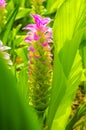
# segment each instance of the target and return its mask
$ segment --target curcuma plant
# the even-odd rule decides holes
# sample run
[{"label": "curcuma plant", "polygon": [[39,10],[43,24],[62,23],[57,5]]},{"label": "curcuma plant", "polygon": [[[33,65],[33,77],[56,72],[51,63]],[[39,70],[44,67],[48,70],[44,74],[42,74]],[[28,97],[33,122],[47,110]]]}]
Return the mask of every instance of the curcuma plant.
[{"label": "curcuma plant", "polygon": [[[63,130],[86,130],[86,67],[86,11],[86,0],[0,0],[0,130]],[[77,89],[80,91],[79,96],[81,101],[80,103],[78,99],[76,93],[78,92]],[[11,66],[7,65],[11,63]],[[73,105],[75,105],[74,110]]]},{"label": "curcuma plant", "polygon": [[52,73],[52,69],[51,60],[52,62],[51,51],[50,43],[52,43],[52,28],[48,27],[47,24],[48,24],[52,21],[51,20],[50,18],[43,18],[39,15],[35,14],[30,15],[32,16],[35,22],[35,24],[31,24],[27,25],[24,29],[30,31],[27,33],[27,37],[25,38],[25,42],[29,43],[29,49],[28,47],[29,53],[28,51],[29,65],[29,93],[28,91],[29,99],[29,104],[31,105],[38,111],[39,115],[44,113],[44,112],[48,106],[50,97],[51,83]]}]

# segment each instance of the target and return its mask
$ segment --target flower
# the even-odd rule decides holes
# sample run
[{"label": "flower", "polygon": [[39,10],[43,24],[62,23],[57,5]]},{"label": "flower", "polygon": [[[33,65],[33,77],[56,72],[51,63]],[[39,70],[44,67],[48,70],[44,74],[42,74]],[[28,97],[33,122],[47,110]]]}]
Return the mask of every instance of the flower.
[{"label": "flower", "polygon": [[51,86],[51,81],[52,73],[51,75],[52,67],[51,63],[52,61],[51,54],[51,50],[50,43],[52,43],[53,42],[52,37],[52,28],[48,27],[48,25],[51,21],[51,19],[49,18],[42,18],[40,15],[36,14],[32,14],[31,16],[34,20],[35,23],[33,24],[29,24],[25,27],[22,29],[27,30],[29,30],[26,37],[25,38],[25,42],[29,43],[28,53],[29,61],[29,94],[29,98],[30,104],[36,108],[38,112],[39,111],[40,111],[44,112],[48,105],[49,99],[49,94],[48,96]]},{"label": "flower", "polygon": [[[53,42],[52,37],[52,28],[48,27],[47,28],[47,23],[48,25],[51,21],[51,19],[49,18],[43,18],[39,15],[35,14],[30,15],[32,16],[36,24],[30,24],[23,28],[23,29],[28,30],[30,31],[27,33],[29,35],[25,38],[25,42],[30,43],[37,41],[39,41],[42,46],[46,45],[47,46],[49,45],[47,44],[51,42],[52,43]],[[33,46],[32,44],[31,46]]]},{"label": "flower", "polygon": [[10,49],[11,48],[7,46],[3,46],[3,44],[1,40],[0,42],[0,52],[3,56],[5,60],[6,60],[9,65],[12,65],[12,61],[10,59],[10,55],[6,52],[5,51]]},{"label": "flower", "polygon": [[6,3],[6,1],[4,0],[0,0],[0,8],[3,7],[5,7]]}]

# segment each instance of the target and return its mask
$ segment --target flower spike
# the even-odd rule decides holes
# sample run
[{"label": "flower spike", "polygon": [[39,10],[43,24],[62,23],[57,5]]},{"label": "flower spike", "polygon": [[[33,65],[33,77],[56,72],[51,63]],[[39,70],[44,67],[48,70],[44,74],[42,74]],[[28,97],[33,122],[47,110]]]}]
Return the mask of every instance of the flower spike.
[{"label": "flower spike", "polygon": [[52,43],[53,42],[52,37],[52,28],[48,27],[48,25],[51,21],[51,19],[49,18],[42,18],[40,15],[36,14],[31,14],[31,16],[34,20],[35,23],[34,24],[30,24],[22,29],[29,30],[25,39],[26,40],[24,41],[29,43],[28,53],[29,63],[29,104],[30,104],[39,112],[45,113],[44,112],[45,110],[48,106],[49,101],[49,97],[51,86],[52,71],[52,67],[51,63],[52,61],[51,54],[50,50],[51,51],[50,43]]}]

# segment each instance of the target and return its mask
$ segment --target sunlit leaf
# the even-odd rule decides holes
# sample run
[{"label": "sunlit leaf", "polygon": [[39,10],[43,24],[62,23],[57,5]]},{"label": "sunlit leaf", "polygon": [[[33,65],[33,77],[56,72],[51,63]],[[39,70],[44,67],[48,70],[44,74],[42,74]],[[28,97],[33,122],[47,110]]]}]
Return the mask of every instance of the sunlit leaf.
[{"label": "sunlit leaf", "polygon": [[20,96],[18,92],[16,83],[15,79],[8,68],[7,67],[3,61],[3,60],[0,55],[0,130],[25,130],[23,129],[28,130],[40,130],[40,126],[38,122],[36,114],[34,110],[25,104],[24,99]]},{"label": "sunlit leaf", "polygon": [[54,26],[54,35],[55,45],[59,53],[60,49],[64,46],[65,43],[66,45],[66,41],[68,41],[72,40],[73,36],[77,34],[75,33],[79,33],[77,32],[83,29],[81,27],[84,22],[85,24],[85,21],[83,21],[86,17],[85,12],[86,14],[85,5],[86,4],[85,0],[76,0],[76,2],[73,0],[66,0],[68,1],[64,3],[58,11],[55,19]]},{"label": "sunlit leaf", "polygon": [[16,20],[17,20],[24,17],[29,16],[30,10],[31,9],[23,8],[19,8],[18,15],[17,13]]},{"label": "sunlit leaf", "polygon": [[60,7],[63,3],[64,2],[67,0],[48,0],[47,5],[48,14],[49,13],[54,13],[59,7],[60,9]]},{"label": "sunlit leaf", "polygon": [[[85,26],[86,25],[82,26],[85,19],[85,0],[75,0],[66,0],[68,1],[64,2],[60,9],[58,11],[55,19],[54,26],[54,37],[55,47],[56,51],[54,61],[54,66],[52,90],[51,99],[49,109],[48,118],[47,120],[48,130],[65,130],[66,123],[70,113],[71,108],[71,104],[73,100],[78,86],[81,80],[82,69],[82,65],[81,58],[78,52],[78,50],[83,34],[83,30]],[[53,122],[53,126],[52,123],[52,121]],[[57,60],[57,64],[56,62]],[[51,127],[52,124],[52,128]]]},{"label": "sunlit leaf", "polygon": [[2,40],[4,44],[6,44],[8,39],[8,37],[10,33],[12,27],[17,14],[18,10],[18,6],[17,6],[10,15],[8,20],[5,26],[4,27],[3,31],[0,37]]}]

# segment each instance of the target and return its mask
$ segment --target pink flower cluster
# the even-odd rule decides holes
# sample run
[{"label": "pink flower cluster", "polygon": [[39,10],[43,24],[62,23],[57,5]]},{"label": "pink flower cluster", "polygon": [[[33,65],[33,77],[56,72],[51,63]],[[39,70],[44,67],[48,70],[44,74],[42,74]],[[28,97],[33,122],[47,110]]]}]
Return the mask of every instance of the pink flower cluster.
[{"label": "pink flower cluster", "polygon": [[6,3],[6,1],[4,0],[0,0],[0,8],[5,7]]},{"label": "pink flower cluster", "polygon": [[31,43],[30,44],[29,50],[33,51],[31,52],[35,51],[34,44],[32,43],[36,42],[40,44],[41,46],[46,47],[47,47],[48,51],[50,48],[49,43],[50,43],[54,42],[52,40],[52,28],[48,27],[47,28],[47,23],[48,25],[51,21],[51,19],[49,18],[42,18],[40,15],[35,14],[31,15],[33,18],[35,22],[35,24],[30,24],[23,28],[26,30],[30,30],[27,34],[29,35],[25,38],[25,42]]}]

